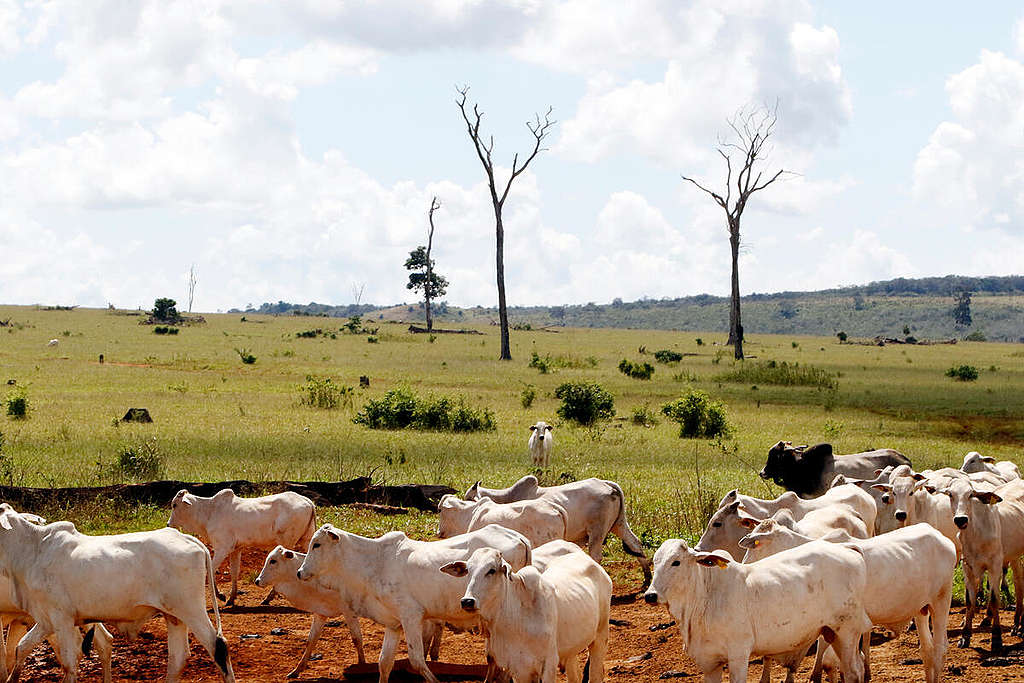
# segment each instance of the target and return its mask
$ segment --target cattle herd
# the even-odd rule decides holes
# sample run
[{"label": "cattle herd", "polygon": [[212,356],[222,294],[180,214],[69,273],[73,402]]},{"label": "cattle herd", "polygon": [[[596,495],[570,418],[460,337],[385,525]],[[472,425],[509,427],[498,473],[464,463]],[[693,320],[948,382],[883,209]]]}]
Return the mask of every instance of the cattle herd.
[{"label": "cattle herd", "polygon": [[[773,501],[728,492],[694,548],[679,538],[665,541],[650,561],[627,523],[625,496],[618,484],[596,478],[545,488],[531,475],[502,490],[474,484],[462,499],[446,495],[439,504],[438,541],[414,541],[398,530],[371,539],[325,524],[317,528],[314,503],[294,493],[239,499],[228,488],[207,499],[182,490],[173,497],[168,529],[107,536],[81,535],[69,521],[51,523],[0,503],[0,610],[7,633],[0,629],[0,680],[16,681],[32,648],[49,639],[68,681],[76,681],[79,655],[96,647],[106,683],[110,682],[111,625],[132,640],[151,617],[164,615],[168,636],[167,681],[178,681],[189,653],[188,633],[210,654],[225,682],[234,680],[227,644],[222,634],[214,568],[230,560],[230,605],[236,599],[240,552],[247,547],[270,551],[255,581],[314,617],[305,649],[288,678],[304,670],[326,620],[343,616],[360,663],[365,662],[360,616],[385,628],[378,664],[380,681],[388,681],[400,638],[404,636],[411,666],[430,682],[438,681],[425,662],[438,659],[444,627],[478,628],[484,637],[489,680],[554,682],[561,668],[570,683],[603,680],[613,582],[600,564],[605,537],[614,533],[645,572],[646,603],[666,606],[678,626],[685,649],[709,681],[720,681],[727,666],[731,683],[746,682],[749,660],[763,657],[762,682],[768,683],[774,662],[787,669],[787,683],[815,643],[814,677],[858,683],[870,677],[870,632],[875,625],[901,633],[914,621],[926,682],[942,680],[954,568],[962,561],[968,603],[959,646],[968,647],[983,577],[988,574],[988,614],[994,651],[1000,649],[999,588],[1006,567],[1013,567],[1016,610],[1012,632],[1021,635],[1024,592],[1024,484],[1015,465],[971,452],[961,467],[915,472],[906,456],[890,449],[836,456],[828,444],[807,447],[781,442],[772,447],[761,475],[789,489]],[[538,422],[528,445],[535,460],[550,456],[550,427]],[[209,589],[214,621],[206,610]]]}]

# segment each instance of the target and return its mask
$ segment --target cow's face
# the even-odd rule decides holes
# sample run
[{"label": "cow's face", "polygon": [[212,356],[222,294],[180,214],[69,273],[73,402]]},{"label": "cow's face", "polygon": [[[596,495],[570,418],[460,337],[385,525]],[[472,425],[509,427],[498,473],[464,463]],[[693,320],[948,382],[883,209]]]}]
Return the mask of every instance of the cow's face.
[{"label": "cow's face", "polygon": [[167,523],[167,527],[174,527],[179,529],[186,533],[195,533],[198,531],[196,523],[195,506],[195,497],[185,489],[181,489],[174,497],[171,502],[171,513]]},{"label": "cow's face", "polygon": [[1002,500],[1001,496],[989,491],[977,491],[968,479],[953,479],[947,486],[938,490],[938,494],[943,494],[949,497],[951,510],[953,515],[953,521],[958,529],[963,530],[969,526],[972,516],[985,513],[977,506],[994,504]]},{"label": "cow's face", "polygon": [[532,434],[530,440],[535,440],[543,442],[552,431],[552,427],[545,422],[540,421],[529,427]]},{"label": "cow's face", "polygon": [[503,558],[500,552],[492,548],[479,548],[471,555],[468,561],[455,561],[441,567],[439,571],[456,578],[469,577],[468,585],[459,605],[465,611],[471,613],[481,612],[486,617],[496,614],[499,609],[504,583],[510,580],[512,573],[511,567]]},{"label": "cow's face", "polygon": [[438,525],[437,536],[442,539],[448,538],[465,532],[468,527],[471,513],[469,509],[477,506],[477,501],[463,501],[448,493],[441,500],[438,507]]},{"label": "cow's face", "polygon": [[709,521],[708,525],[695,548],[699,551],[708,552],[718,549],[722,549],[738,555],[743,552],[739,545],[739,539],[749,533],[757,524],[760,520],[753,518],[740,508],[740,501],[735,501],[720,508],[714,513]]},{"label": "cow's face", "polygon": [[672,604],[684,599],[686,594],[694,583],[694,572],[705,570],[710,567],[725,568],[732,560],[730,554],[721,550],[716,550],[710,553],[690,549],[682,539],[669,539],[660,546],[653,559],[654,570],[650,586],[643,597],[648,604],[665,604],[671,608]]},{"label": "cow's face", "polygon": [[297,553],[279,545],[268,554],[261,572],[256,578],[254,582],[257,586],[266,587],[272,587],[283,580],[287,580],[293,576],[296,569],[300,565],[305,556],[301,553]]},{"label": "cow's face", "polygon": [[785,481],[788,475],[793,472],[797,465],[797,450],[792,447],[790,443],[780,441],[769,450],[766,464],[758,475],[763,479],[770,480],[781,486],[785,486]]},{"label": "cow's face", "polygon": [[338,552],[343,532],[329,524],[325,524],[312,536],[307,554],[296,573],[297,578],[303,581],[307,581],[323,574],[330,562],[330,556]]}]

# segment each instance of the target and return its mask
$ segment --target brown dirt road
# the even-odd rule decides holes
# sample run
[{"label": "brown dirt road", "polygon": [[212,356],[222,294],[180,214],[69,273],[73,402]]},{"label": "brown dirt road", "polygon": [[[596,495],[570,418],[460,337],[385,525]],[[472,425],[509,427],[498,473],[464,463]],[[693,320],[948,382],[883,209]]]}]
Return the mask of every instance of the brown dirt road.
[{"label": "brown dirt road", "polygon": [[[247,553],[243,561],[241,606],[221,612],[237,681],[283,681],[302,653],[311,617],[291,610],[280,598],[267,608],[256,606],[267,593],[249,582],[262,566],[263,554]],[[694,663],[682,653],[678,631],[674,626],[651,630],[672,620],[666,611],[640,602],[613,606],[612,617],[623,625],[612,625],[607,678],[612,682],[657,681],[667,672],[681,673],[666,680],[702,680]],[[1006,624],[1012,624],[1012,612],[1003,612],[1005,656],[982,665],[988,657],[989,635],[976,629],[973,650],[955,647],[956,634],[950,632],[951,645],[945,668],[945,680],[978,683],[1024,681],[1024,644],[1007,634]],[[115,634],[114,680],[119,682],[161,680],[166,672],[166,633],[161,619],[154,619],[134,644]],[[922,666],[913,662],[919,658],[916,635],[910,633],[872,647],[872,682],[924,681]],[[325,628],[316,650],[323,658],[313,662],[298,680],[310,683],[329,683],[341,680],[344,668],[357,660],[344,623]],[[475,664],[483,662],[482,640],[474,634],[446,632],[441,652],[442,661]],[[62,673],[49,647],[43,645],[30,656],[22,681],[60,682]],[[187,681],[220,681],[211,658],[193,641],[191,655],[182,678]],[[379,626],[363,619],[364,643],[368,659],[375,660],[384,633]],[[96,655],[81,661],[81,681],[102,681]],[[963,609],[955,609],[950,624],[959,629]],[[797,680],[807,680],[811,659],[807,658]],[[759,680],[760,666],[752,663],[748,680]],[[284,635],[270,635],[275,627],[285,629]],[[217,580],[223,587],[227,574],[220,573]],[[776,670],[774,680],[782,680],[782,670]]]}]

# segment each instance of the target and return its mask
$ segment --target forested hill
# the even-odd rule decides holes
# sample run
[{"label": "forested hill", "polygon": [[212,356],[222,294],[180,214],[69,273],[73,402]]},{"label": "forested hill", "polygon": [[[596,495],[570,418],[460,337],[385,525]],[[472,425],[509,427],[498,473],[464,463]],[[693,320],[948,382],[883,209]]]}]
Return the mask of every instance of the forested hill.
[{"label": "forested hill", "polygon": [[[962,338],[972,333],[992,341],[1024,341],[1024,276],[976,277],[951,276],[914,279],[901,278],[856,286],[812,292],[755,293],[743,297],[743,322],[748,335],[760,333],[830,335],[842,331],[853,337],[909,336],[925,339]],[[509,307],[513,324],[535,326],[560,325],[579,327],[619,327],[705,331],[725,331],[728,319],[728,298],[703,294],[673,299],[644,299],[628,303],[618,299],[608,304],[589,303],[582,305]],[[279,302],[246,311],[275,314],[324,315],[344,318],[358,313],[368,319],[399,319],[411,321],[422,319],[422,305],[414,303],[385,307],[370,305],[333,306],[313,303],[304,305]],[[485,323],[497,318],[494,308],[460,308],[440,303],[438,321]],[[972,292],[970,309],[972,325],[957,327],[953,315],[956,294]]]}]

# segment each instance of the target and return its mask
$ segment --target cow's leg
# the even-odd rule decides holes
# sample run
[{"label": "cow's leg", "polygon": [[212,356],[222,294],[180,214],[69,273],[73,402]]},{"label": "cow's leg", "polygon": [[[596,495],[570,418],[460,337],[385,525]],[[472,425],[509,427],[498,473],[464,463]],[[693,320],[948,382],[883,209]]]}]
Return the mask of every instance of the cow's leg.
[{"label": "cow's leg", "polygon": [[[212,556],[212,566],[214,570],[214,576],[216,572],[228,557],[230,549],[222,547],[216,547]],[[225,600],[225,597],[216,586],[215,584],[214,587],[217,599],[221,600]]]},{"label": "cow's leg", "polygon": [[963,562],[963,570],[966,596],[965,597],[966,606],[963,626],[960,640],[957,645],[961,648],[969,648],[972,635],[974,613],[975,613],[977,593],[978,593],[979,577],[975,575],[974,568],[969,563]]},{"label": "cow's leg", "polygon": [[760,683],[771,683],[771,677],[772,659],[768,656],[762,656],[762,672],[760,680]]},{"label": "cow's leg", "polygon": [[593,560],[599,564],[601,563],[603,556],[603,546],[607,533],[602,529],[592,527],[587,529],[587,541],[588,553]]},{"label": "cow's leg", "polygon": [[1015,599],[1015,611],[1012,635],[1020,637],[1024,634],[1024,627],[1022,627],[1022,617],[1024,617],[1024,574],[1024,563],[1021,562],[1021,558],[1016,558],[1010,562],[1013,575],[1013,587]]},{"label": "cow's leg", "polygon": [[1001,566],[1001,560],[994,565],[990,566],[989,595],[988,613],[991,621],[991,649],[993,653],[1001,651],[1002,647],[1002,638],[999,609],[1001,600],[999,574],[996,572],[994,580],[991,575],[999,570]]},{"label": "cow's leg", "polygon": [[379,683],[387,683],[394,664],[395,653],[400,635],[399,628],[388,627],[385,631],[378,662],[379,679]]},{"label": "cow's leg", "polygon": [[730,683],[746,683],[747,681],[749,651],[741,653],[730,653],[728,659],[729,679]]},{"label": "cow's leg", "polygon": [[366,662],[364,652],[362,635],[359,620],[355,613],[351,611],[344,611],[343,615],[345,622],[350,634],[358,659],[358,663],[362,664]]},{"label": "cow's leg", "polygon": [[935,683],[932,678],[934,667],[934,661],[935,651],[931,628],[929,624],[928,613],[928,608],[922,610],[914,616],[914,623],[916,624],[919,640],[919,649],[924,670],[926,683]]},{"label": "cow's leg", "polygon": [[324,616],[313,614],[312,622],[305,647],[301,657],[299,661],[293,669],[287,675],[288,678],[296,678],[306,667],[315,644],[319,637],[322,629],[327,620]]},{"label": "cow's leg", "polygon": [[5,653],[3,667],[3,676],[0,680],[6,680],[9,673],[15,664],[16,656],[16,649],[19,642],[29,629],[31,622],[27,621],[23,618],[14,618],[11,622],[8,630],[5,648]]},{"label": "cow's leg", "polygon": [[112,636],[102,623],[97,623],[92,626],[94,630],[93,635],[93,643],[100,661],[102,670],[104,683],[112,683],[112,673],[111,664],[113,640]]},{"label": "cow's leg", "polygon": [[566,679],[566,683],[581,683],[583,678],[582,671],[580,667],[577,655],[573,654],[564,661],[564,668]]},{"label": "cow's leg", "polygon": [[78,679],[78,669],[83,637],[80,630],[72,623],[66,623],[58,626],[55,630],[52,638],[50,639],[56,654],[64,670],[64,683],[75,683]]},{"label": "cow's leg", "polygon": [[[811,674],[809,680],[813,683],[820,683],[822,679],[822,674],[824,667],[824,661],[825,653],[828,648],[828,644],[826,643],[825,639],[819,636],[816,642],[816,647],[815,658]],[[788,675],[787,680],[788,683]]]},{"label": "cow's leg", "polygon": [[834,641],[830,643],[839,658],[840,670],[844,683],[863,683],[864,669],[862,654],[859,647],[862,634],[845,630],[841,632],[836,632]]},{"label": "cow's leg", "polygon": [[167,671],[167,683],[177,683],[185,666],[187,658],[187,645],[188,631],[185,623],[170,615],[166,615],[165,619],[167,631],[168,666]]},{"label": "cow's leg", "polygon": [[18,643],[16,647],[16,655],[14,664],[8,678],[8,683],[17,683],[26,658],[29,653],[52,633],[53,631],[37,623],[33,627],[28,630]]},{"label": "cow's leg", "polygon": [[947,632],[952,590],[951,583],[946,583],[941,591],[933,600],[930,606],[930,612],[933,648],[934,652],[933,678],[936,682],[941,680],[945,656],[948,648],[948,637]]},{"label": "cow's leg", "polygon": [[870,681],[871,676],[870,667],[870,651],[871,629],[861,635],[861,650],[863,657],[864,670],[863,679],[865,682]]},{"label": "cow's leg", "polygon": [[231,587],[230,595],[226,603],[226,606],[234,605],[238,592],[238,579],[240,572],[241,549],[236,549],[229,556],[230,569]]},{"label": "cow's leg", "polygon": [[424,650],[427,655],[433,661],[437,661],[439,658],[440,645],[444,627],[444,622],[431,621],[425,623],[423,635],[422,634]]},{"label": "cow's leg", "polygon": [[438,679],[430,670],[426,662],[422,636],[425,623],[421,613],[407,615],[401,620],[406,642],[410,664],[414,670],[430,683],[439,683]]},{"label": "cow's leg", "polygon": [[704,672],[704,683],[721,683],[723,668],[720,664],[711,670]]},{"label": "cow's leg", "polygon": [[269,605],[273,599],[277,594],[276,589],[272,588],[269,594],[259,603],[263,606]]},{"label": "cow's leg", "polygon": [[602,683],[605,675],[605,662],[608,648],[609,632],[608,619],[606,617],[601,619],[601,626],[594,641],[589,648],[588,673],[588,680],[592,683]]}]

